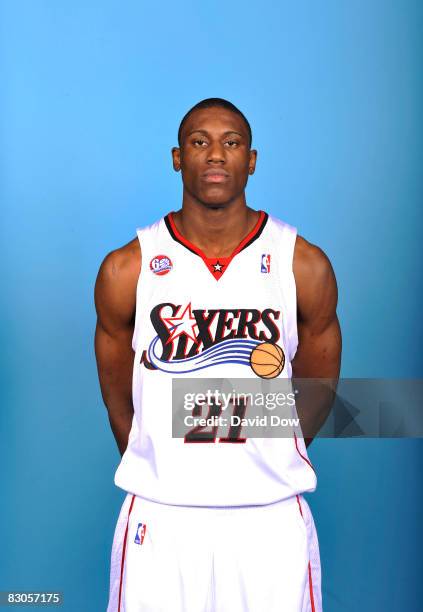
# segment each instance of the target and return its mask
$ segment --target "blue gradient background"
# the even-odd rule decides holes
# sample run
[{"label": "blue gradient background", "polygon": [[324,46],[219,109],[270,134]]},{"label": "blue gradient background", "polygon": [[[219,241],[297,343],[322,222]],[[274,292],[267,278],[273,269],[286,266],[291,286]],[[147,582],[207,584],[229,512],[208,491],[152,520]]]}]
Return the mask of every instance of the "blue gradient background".
[{"label": "blue gradient background", "polygon": [[[143,2],[20,1],[0,3],[0,98],[2,245],[1,354],[1,441],[2,491],[0,511],[0,589],[60,590],[65,593],[64,611],[89,612],[106,609],[111,540],[123,493],[113,486],[113,477],[119,458],[100,396],[93,350],[94,325],[93,284],[103,255],[133,238],[135,229],[181,205],[180,175],[172,171],[170,154],[180,120],[188,108],[204,97],[222,96],[239,105],[251,122],[255,146],[259,151],[257,170],[248,187],[248,204],[265,209],[298,227],[302,235],[323,248],[333,263],[339,283],[339,311],[344,340],[343,377],[422,377],[422,270],[420,237],[422,230],[422,46],[423,4],[417,1],[237,2],[221,4],[163,2],[156,8]],[[309,452],[320,473],[318,489],[309,499],[320,535],[325,612],[420,610],[423,593],[420,552],[422,537],[421,506],[422,442],[418,440],[315,440]]]}]

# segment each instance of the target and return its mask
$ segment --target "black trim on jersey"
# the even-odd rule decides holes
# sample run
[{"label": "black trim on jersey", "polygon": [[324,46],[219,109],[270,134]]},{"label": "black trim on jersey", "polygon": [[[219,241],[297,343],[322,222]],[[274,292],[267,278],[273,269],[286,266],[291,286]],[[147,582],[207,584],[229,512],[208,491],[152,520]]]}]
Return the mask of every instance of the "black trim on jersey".
[{"label": "black trim on jersey", "polygon": [[246,248],[252,244],[255,240],[259,238],[263,231],[267,223],[269,217],[268,213],[264,212],[264,217],[261,225],[258,229],[257,231],[252,237],[243,247],[239,252],[241,252]]},{"label": "black trim on jersey", "polygon": [[[264,216],[261,225],[255,233],[247,243],[243,247],[239,252],[241,252],[246,248],[252,244],[255,240],[259,238],[263,231],[267,223],[269,217],[268,213],[264,212]],[[177,242],[183,246],[196,255],[201,256],[197,252],[190,248],[187,244],[183,242],[178,238],[174,232],[169,219],[169,213],[164,218],[165,223],[168,230],[172,238]]]},{"label": "black trim on jersey", "polygon": [[198,255],[199,254],[181,241],[179,239],[175,234],[172,227],[169,219],[169,215],[166,215],[164,218],[165,223],[170,234],[173,239],[174,240],[183,246],[196,255]]}]

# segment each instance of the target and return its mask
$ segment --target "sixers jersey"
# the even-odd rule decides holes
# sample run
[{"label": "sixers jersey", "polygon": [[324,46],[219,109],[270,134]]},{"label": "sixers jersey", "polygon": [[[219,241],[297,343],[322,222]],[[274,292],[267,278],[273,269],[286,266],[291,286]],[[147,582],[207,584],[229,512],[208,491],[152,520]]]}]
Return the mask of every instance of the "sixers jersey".
[{"label": "sixers jersey", "polygon": [[[297,349],[296,288],[292,265],[297,229],[261,211],[256,225],[229,257],[210,258],[178,232],[171,213],[149,227],[137,230],[142,256],[142,264],[137,286],[135,326],[132,340],[135,353],[133,376],[133,395],[134,415],[127,448],[115,475],[115,484],[128,492],[150,500],[167,504],[197,506],[236,506],[269,504],[316,488],[316,475],[308,459],[303,437],[273,438],[247,438],[244,443],[219,443],[219,437],[200,444],[172,436],[172,379],[179,377],[229,378],[274,377],[290,378],[292,374],[291,362]],[[275,351],[278,366],[254,366],[251,353],[270,343]]]}]

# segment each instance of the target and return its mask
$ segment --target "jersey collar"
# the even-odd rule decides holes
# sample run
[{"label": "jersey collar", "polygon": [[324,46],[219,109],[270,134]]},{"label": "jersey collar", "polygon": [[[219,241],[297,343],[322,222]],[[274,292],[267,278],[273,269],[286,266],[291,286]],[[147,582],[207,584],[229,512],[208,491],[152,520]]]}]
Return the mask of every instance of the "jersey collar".
[{"label": "jersey collar", "polygon": [[234,257],[243,250],[252,244],[261,234],[268,220],[268,214],[260,210],[258,221],[250,232],[242,240],[229,257],[210,258],[205,255],[201,249],[186,239],[178,230],[175,224],[172,211],[163,218],[171,237],[193,253],[202,258],[207,268],[216,280],[220,279]]}]

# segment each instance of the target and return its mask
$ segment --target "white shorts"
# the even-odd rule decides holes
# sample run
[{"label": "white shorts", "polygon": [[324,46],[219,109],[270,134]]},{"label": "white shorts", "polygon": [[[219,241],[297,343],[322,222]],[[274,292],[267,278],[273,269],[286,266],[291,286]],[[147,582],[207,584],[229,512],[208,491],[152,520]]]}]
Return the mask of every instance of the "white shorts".
[{"label": "white shorts", "polygon": [[308,504],[301,495],[269,505],[219,508],[160,505],[128,493],[122,506],[115,531],[111,559],[110,592],[107,612],[322,612],[319,548],[314,522]]}]

